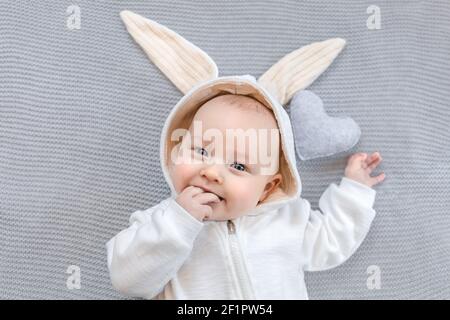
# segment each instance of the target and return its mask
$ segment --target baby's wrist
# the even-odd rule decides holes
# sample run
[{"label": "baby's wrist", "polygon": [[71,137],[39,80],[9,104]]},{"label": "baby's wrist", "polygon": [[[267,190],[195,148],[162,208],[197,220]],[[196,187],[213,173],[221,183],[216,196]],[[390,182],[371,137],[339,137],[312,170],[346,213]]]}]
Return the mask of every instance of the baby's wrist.
[{"label": "baby's wrist", "polygon": [[358,186],[359,188],[368,189],[374,190],[371,186],[366,183],[362,182],[360,179],[356,179],[352,177],[346,176],[345,175],[342,179],[342,181],[344,181],[347,183],[349,183],[355,186]]},{"label": "baby's wrist", "polygon": [[346,178],[356,182],[370,188],[371,186],[366,181],[366,180],[359,177],[358,176],[347,173],[343,176]]}]

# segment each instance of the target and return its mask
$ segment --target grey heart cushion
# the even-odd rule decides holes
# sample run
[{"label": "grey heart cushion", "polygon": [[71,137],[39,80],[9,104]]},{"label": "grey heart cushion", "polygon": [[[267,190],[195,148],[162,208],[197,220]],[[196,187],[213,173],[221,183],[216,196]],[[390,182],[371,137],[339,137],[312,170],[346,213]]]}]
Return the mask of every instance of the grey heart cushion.
[{"label": "grey heart cushion", "polygon": [[359,140],[361,133],[359,126],[352,118],[348,117],[341,118],[335,117],[331,117],[325,112],[321,98],[312,92],[307,90],[301,90],[294,95],[290,104],[290,114],[295,143],[296,152],[301,160],[306,160],[325,157],[351,149]]}]

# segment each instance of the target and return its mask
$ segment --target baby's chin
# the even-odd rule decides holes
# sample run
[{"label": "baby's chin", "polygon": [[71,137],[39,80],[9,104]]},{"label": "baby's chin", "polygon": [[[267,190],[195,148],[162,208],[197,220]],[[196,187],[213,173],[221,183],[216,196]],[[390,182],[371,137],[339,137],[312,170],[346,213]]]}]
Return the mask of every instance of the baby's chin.
[{"label": "baby's chin", "polygon": [[225,200],[223,200],[217,203],[213,203],[207,204],[211,206],[212,210],[212,216],[205,220],[223,221],[231,219],[233,219],[226,209],[224,203]]}]

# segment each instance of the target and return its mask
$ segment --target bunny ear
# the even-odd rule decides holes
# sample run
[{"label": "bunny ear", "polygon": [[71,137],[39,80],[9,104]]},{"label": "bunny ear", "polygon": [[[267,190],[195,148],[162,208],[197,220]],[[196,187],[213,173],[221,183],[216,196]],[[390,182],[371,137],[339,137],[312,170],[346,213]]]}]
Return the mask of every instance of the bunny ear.
[{"label": "bunny ear", "polygon": [[281,105],[285,105],[297,91],[301,90],[307,87],[321,74],[326,70],[343,48],[346,42],[344,39],[336,38],[320,42],[313,43],[296,50],[290,53],[285,56],[270,68],[258,79],[258,83],[266,89],[279,101]]},{"label": "bunny ear", "polygon": [[179,90],[185,94],[192,88],[198,84],[218,77],[218,70],[216,65],[212,59],[202,50],[173,31],[153,21],[127,10],[120,12],[121,17],[128,31],[139,45],[141,46],[151,60],[171,81]]}]

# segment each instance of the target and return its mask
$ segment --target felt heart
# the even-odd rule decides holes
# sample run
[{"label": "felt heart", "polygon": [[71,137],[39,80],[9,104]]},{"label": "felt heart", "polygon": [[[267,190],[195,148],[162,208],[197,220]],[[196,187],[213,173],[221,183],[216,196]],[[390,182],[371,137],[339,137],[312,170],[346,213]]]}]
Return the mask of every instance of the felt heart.
[{"label": "felt heart", "polygon": [[291,120],[295,142],[296,151],[301,160],[306,160],[330,156],[337,153],[345,151],[353,147],[359,140],[361,133],[360,129],[356,122],[350,117],[340,118],[328,116],[324,109],[322,100],[312,92],[307,90],[300,90],[293,97],[290,104],[290,112]]}]

